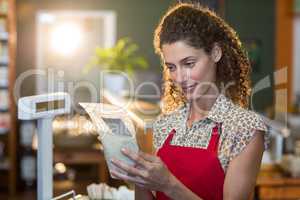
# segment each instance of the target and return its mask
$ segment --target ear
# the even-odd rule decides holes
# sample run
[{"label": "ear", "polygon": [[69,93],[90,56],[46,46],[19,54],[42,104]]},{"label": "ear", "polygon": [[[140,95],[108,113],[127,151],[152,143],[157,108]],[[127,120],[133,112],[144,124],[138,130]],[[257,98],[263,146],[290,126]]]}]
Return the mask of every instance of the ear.
[{"label": "ear", "polygon": [[218,43],[214,43],[211,53],[211,57],[212,59],[215,63],[219,62],[220,58],[221,60],[222,54],[222,50]]}]

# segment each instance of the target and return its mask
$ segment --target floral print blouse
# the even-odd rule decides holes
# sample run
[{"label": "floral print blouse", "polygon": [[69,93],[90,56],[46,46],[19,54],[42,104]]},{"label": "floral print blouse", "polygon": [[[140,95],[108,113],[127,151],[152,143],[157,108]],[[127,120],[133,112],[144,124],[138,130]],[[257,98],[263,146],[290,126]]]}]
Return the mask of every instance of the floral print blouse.
[{"label": "floral print blouse", "polygon": [[176,132],[171,142],[171,145],[175,145],[198,148],[207,148],[209,143],[213,127],[217,124],[221,124],[219,144],[218,145],[218,157],[224,171],[226,171],[231,160],[241,152],[251,140],[258,129],[264,134],[264,139],[265,149],[267,148],[269,139],[268,129],[262,117],[252,111],[244,109],[236,105],[229,99],[222,94],[220,94],[213,105],[206,118],[200,120],[193,123],[191,127],[187,127],[186,122],[188,115],[188,104],[186,104],[175,111],[167,115],[161,115],[153,124],[154,147],[158,149],[161,147],[171,130],[175,128]]}]

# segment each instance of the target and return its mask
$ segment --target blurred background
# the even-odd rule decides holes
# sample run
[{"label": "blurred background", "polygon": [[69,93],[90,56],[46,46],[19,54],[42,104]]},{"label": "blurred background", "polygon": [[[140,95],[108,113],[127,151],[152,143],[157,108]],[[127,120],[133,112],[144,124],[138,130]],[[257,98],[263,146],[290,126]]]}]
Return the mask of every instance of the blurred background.
[{"label": "blurred background", "polygon": [[[86,187],[92,183],[105,183],[111,187],[126,186],[130,192],[134,187],[128,183],[114,180],[109,177],[101,143],[97,138],[96,131],[85,112],[78,106],[78,102],[102,102],[120,105],[127,105],[126,109],[133,114],[137,130],[137,137],[140,147],[147,152],[152,152],[152,136],[151,123],[160,113],[160,103],[162,76],[162,68],[159,57],[155,54],[153,46],[153,33],[162,15],[176,0],[0,0],[0,199],[37,199],[37,125],[35,120],[22,121],[17,119],[17,102],[20,97],[57,92],[66,92],[70,94],[72,107],[70,114],[58,116],[52,121],[54,146],[53,155],[54,183],[53,188],[54,196],[73,190],[78,194],[87,195]],[[261,169],[252,199],[300,199],[300,0],[204,0],[184,1],[180,2],[200,3],[211,8],[229,23],[237,32],[249,55],[252,66],[252,77],[253,91],[250,108],[268,118],[272,137],[271,147],[264,155]]]}]

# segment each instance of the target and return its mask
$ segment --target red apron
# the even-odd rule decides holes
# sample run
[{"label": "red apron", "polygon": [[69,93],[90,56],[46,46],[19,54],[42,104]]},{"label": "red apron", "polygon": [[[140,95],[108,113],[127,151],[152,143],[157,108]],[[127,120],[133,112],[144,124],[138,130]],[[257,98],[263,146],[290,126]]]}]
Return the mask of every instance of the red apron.
[{"label": "red apron", "polygon": [[[213,129],[211,138],[207,149],[200,148],[186,147],[171,145],[170,143],[176,131],[173,129],[169,134],[162,147],[158,150],[157,154],[162,160],[166,165],[172,174],[194,193],[204,200],[223,200],[223,187],[225,176],[225,174],[222,168],[217,155],[218,147],[219,135],[218,126],[213,128]],[[157,200],[169,200],[171,199],[161,192],[157,192]]]}]

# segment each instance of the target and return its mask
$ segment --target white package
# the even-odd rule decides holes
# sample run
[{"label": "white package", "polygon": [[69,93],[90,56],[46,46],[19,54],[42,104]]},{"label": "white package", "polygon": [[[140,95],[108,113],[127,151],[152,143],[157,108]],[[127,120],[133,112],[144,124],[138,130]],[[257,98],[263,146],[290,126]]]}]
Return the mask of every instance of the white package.
[{"label": "white package", "polygon": [[[138,152],[139,150],[136,139],[136,134],[134,125],[129,117],[127,112],[123,109],[119,107],[112,105],[100,103],[78,103],[83,107],[90,117],[93,123],[96,128],[99,135],[98,139],[101,140],[103,146],[105,159],[108,166],[109,171],[113,170],[120,171],[111,162],[111,158],[115,158],[130,165],[134,165],[135,163],[121,152],[121,148],[126,148],[133,152]],[[110,174],[112,178],[116,178],[111,174]]]},{"label": "white package", "polygon": [[0,92],[0,110],[5,110],[9,108],[9,95],[8,90],[4,89],[1,89]]},{"label": "white package", "polygon": [[5,66],[0,66],[0,87],[7,87],[8,85],[8,68]]},{"label": "white package", "polygon": [[134,200],[134,192],[133,190],[129,190],[126,186],[121,186],[117,189],[109,186],[105,183],[96,184],[94,183],[87,186],[87,192],[90,199],[102,199],[121,200]]}]

